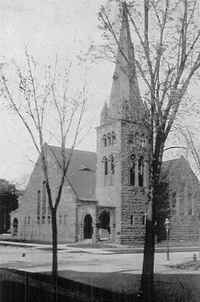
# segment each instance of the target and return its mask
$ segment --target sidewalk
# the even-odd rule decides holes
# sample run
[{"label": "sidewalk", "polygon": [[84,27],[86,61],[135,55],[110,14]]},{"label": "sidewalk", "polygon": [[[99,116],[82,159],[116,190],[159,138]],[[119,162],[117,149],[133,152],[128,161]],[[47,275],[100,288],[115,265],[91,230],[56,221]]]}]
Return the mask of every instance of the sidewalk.
[{"label": "sidewalk", "polygon": [[[91,253],[96,254],[109,254],[111,253],[116,254],[143,253],[143,247],[132,247],[130,246],[111,243],[102,243],[102,247],[99,243],[98,245],[87,244],[76,242],[78,243],[66,243],[58,244],[58,250],[75,251],[79,251]],[[27,247],[37,248],[35,249],[51,250],[52,246],[53,245],[45,243],[25,242],[17,241],[13,241],[9,238],[10,239],[6,238],[2,240],[2,236],[0,236],[0,245],[9,246],[22,247],[26,248]],[[181,246],[170,246],[170,252],[195,252],[199,253],[200,251],[200,245],[189,246],[183,245]],[[166,253],[166,247],[163,242],[163,244],[155,247],[155,249],[156,253]]]}]

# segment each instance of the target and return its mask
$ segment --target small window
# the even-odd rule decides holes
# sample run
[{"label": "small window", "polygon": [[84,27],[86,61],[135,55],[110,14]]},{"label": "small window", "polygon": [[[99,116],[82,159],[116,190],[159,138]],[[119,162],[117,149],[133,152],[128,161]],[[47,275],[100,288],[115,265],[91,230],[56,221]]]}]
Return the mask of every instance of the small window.
[{"label": "small window", "polygon": [[130,218],[130,224],[133,225],[133,215],[131,215]]},{"label": "small window", "polygon": [[130,168],[130,185],[134,186],[135,184],[135,166],[134,166]]},{"label": "small window", "polygon": [[112,144],[115,144],[116,140],[116,137],[115,132],[112,132]]},{"label": "small window", "polygon": [[41,192],[39,189],[37,192],[37,215],[40,216],[40,212],[41,202]]},{"label": "small window", "polygon": [[172,195],[172,208],[175,208],[176,206],[176,192],[173,192]]},{"label": "small window", "polygon": [[105,134],[103,137],[103,144],[105,148],[107,145],[107,139]]},{"label": "small window", "polygon": [[111,174],[115,174],[115,169],[114,158],[112,154],[110,157],[110,162]]},{"label": "small window", "polygon": [[62,224],[62,215],[59,215],[59,224]]},{"label": "small window", "polygon": [[146,135],[142,134],[141,139],[141,144],[142,148],[144,148],[146,144],[146,141],[145,136]]},{"label": "small window", "polygon": [[37,224],[40,224],[40,216],[37,216]]},{"label": "small window", "polygon": [[24,220],[24,224],[28,223],[27,222],[27,217],[25,215]]},{"label": "small window", "polygon": [[48,224],[52,223],[51,222],[51,216],[49,214],[48,219]]},{"label": "small window", "polygon": [[103,158],[104,168],[104,175],[108,175],[108,161],[106,157]]},{"label": "small window", "polygon": [[144,160],[142,156],[141,156],[138,161],[138,182],[140,187],[143,187],[144,183]]},{"label": "small window", "polygon": [[30,216],[28,216],[28,220],[27,223],[30,224]]},{"label": "small window", "polygon": [[107,136],[108,144],[109,145],[113,144],[112,143],[112,138],[110,133],[109,132]]},{"label": "small window", "polygon": [[135,155],[133,154],[131,154],[130,159],[130,168],[129,173],[130,173],[129,177],[129,181],[130,185],[134,186],[135,184]]},{"label": "small window", "polygon": [[45,222],[45,216],[42,216],[42,224],[46,223]]}]

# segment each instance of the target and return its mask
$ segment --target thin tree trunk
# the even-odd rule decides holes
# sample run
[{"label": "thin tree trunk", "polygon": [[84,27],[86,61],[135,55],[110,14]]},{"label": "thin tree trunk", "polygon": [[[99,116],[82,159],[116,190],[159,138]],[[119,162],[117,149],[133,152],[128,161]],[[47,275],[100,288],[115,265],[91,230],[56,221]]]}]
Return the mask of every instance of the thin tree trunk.
[{"label": "thin tree trunk", "polygon": [[152,211],[152,215],[147,215],[146,224],[145,237],[143,259],[143,266],[141,284],[141,289],[144,301],[147,302],[153,302],[154,300],[154,261],[155,243],[154,228],[153,215],[153,211],[154,205],[153,207],[154,201],[152,197],[151,208]]},{"label": "thin tree trunk", "polygon": [[154,270],[155,248],[155,215],[158,196],[157,192],[159,185],[161,169],[161,159],[158,152],[161,148],[161,142],[159,141],[157,145],[160,148],[156,149],[155,156],[150,169],[150,173],[149,198],[149,212],[147,216],[146,225],[145,236],[144,249],[143,268],[141,282],[141,288],[143,296],[144,302],[151,302],[155,301],[154,298]]},{"label": "thin tree trunk", "polygon": [[55,299],[53,300],[57,301],[57,286],[58,268],[57,251],[57,223],[56,214],[56,210],[57,209],[53,208],[51,213],[52,215],[52,278],[54,287]]},{"label": "thin tree trunk", "polygon": [[155,248],[154,225],[154,211],[155,205],[154,207],[155,202],[154,197],[154,189],[153,166],[151,153],[149,163],[150,161],[149,172],[149,190],[148,194],[149,204],[148,212],[146,218],[145,237],[144,241],[143,264],[142,272],[141,285],[141,289],[143,298],[145,302],[153,302],[154,300],[154,256]]}]

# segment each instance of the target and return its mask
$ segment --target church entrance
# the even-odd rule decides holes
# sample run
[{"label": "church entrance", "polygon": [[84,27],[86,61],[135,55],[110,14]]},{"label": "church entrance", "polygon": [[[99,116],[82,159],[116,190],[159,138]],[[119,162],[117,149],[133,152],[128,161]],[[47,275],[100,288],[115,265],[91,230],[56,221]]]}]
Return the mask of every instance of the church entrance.
[{"label": "church entrance", "polygon": [[100,240],[109,240],[110,238],[111,229],[110,226],[110,212],[105,210],[104,210],[100,213],[99,218],[99,232]]},{"label": "church entrance", "polygon": [[13,236],[17,236],[18,230],[18,219],[16,218],[14,218],[13,223]]},{"label": "church entrance", "polygon": [[84,219],[84,239],[91,239],[93,234],[92,218],[90,214],[87,214]]}]

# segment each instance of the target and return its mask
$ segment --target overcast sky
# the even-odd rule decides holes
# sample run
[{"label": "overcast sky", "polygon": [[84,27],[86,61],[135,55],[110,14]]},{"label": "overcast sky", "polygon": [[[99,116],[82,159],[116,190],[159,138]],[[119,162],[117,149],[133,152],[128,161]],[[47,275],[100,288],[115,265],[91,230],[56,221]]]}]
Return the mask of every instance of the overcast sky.
[{"label": "overcast sky", "polygon": [[[100,35],[98,27],[97,14],[99,7],[105,0],[27,0],[0,0],[0,60],[9,63],[14,59],[19,64],[23,63],[25,46],[27,47],[36,60],[43,64],[55,62],[56,55],[62,60],[66,58],[75,56],[81,52],[86,52],[92,41],[96,42],[100,40]],[[30,139],[26,131],[21,123],[16,117],[0,104],[0,140],[1,144],[0,153],[1,162],[0,169],[0,178],[4,178],[9,180],[21,183],[31,172],[32,168],[37,156]],[[112,81],[112,74],[114,66],[107,62],[100,62],[89,66],[87,75],[89,84],[88,87],[89,92],[87,120],[84,122],[89,124],[91,128],[78,147],[80,149],[96,151],[96,132],[95,128],[99,122],[100,111],[105,101],[109,99],[109,95]]]},{"label": "overcast sky", "polygon": [[[65,0],[0,0],[0,59],[9,63],[13,59],[20,64],[24,58],[24,50],[26,46],[39,63],[50,63],[55,60],[56,55],[63,59],[76,54],[81,51],[85,52],[92,41],[99,38],[97,23],[97,13],[99,6],[103,1],[99,0],[75,0],[73,1]],[[25,175],[30,174],[32,167],[37,155],[32,146],[30,139],[21,123],[16,117],[1,106],[0,109],[0,139],[1,143],[0,154],[1,161],[0,170],[0,178],[22,182]],[[88,106],[89,114],[87,118],[92,127],[90,131],[77,148],[96,151],[96,133],[95,128],[98,124],[99,118],[99,114],[104,102],[108,98],[111,82],[113,65],[104,63],[91,66],[88,72],[89,82],[89,102]]]}]

